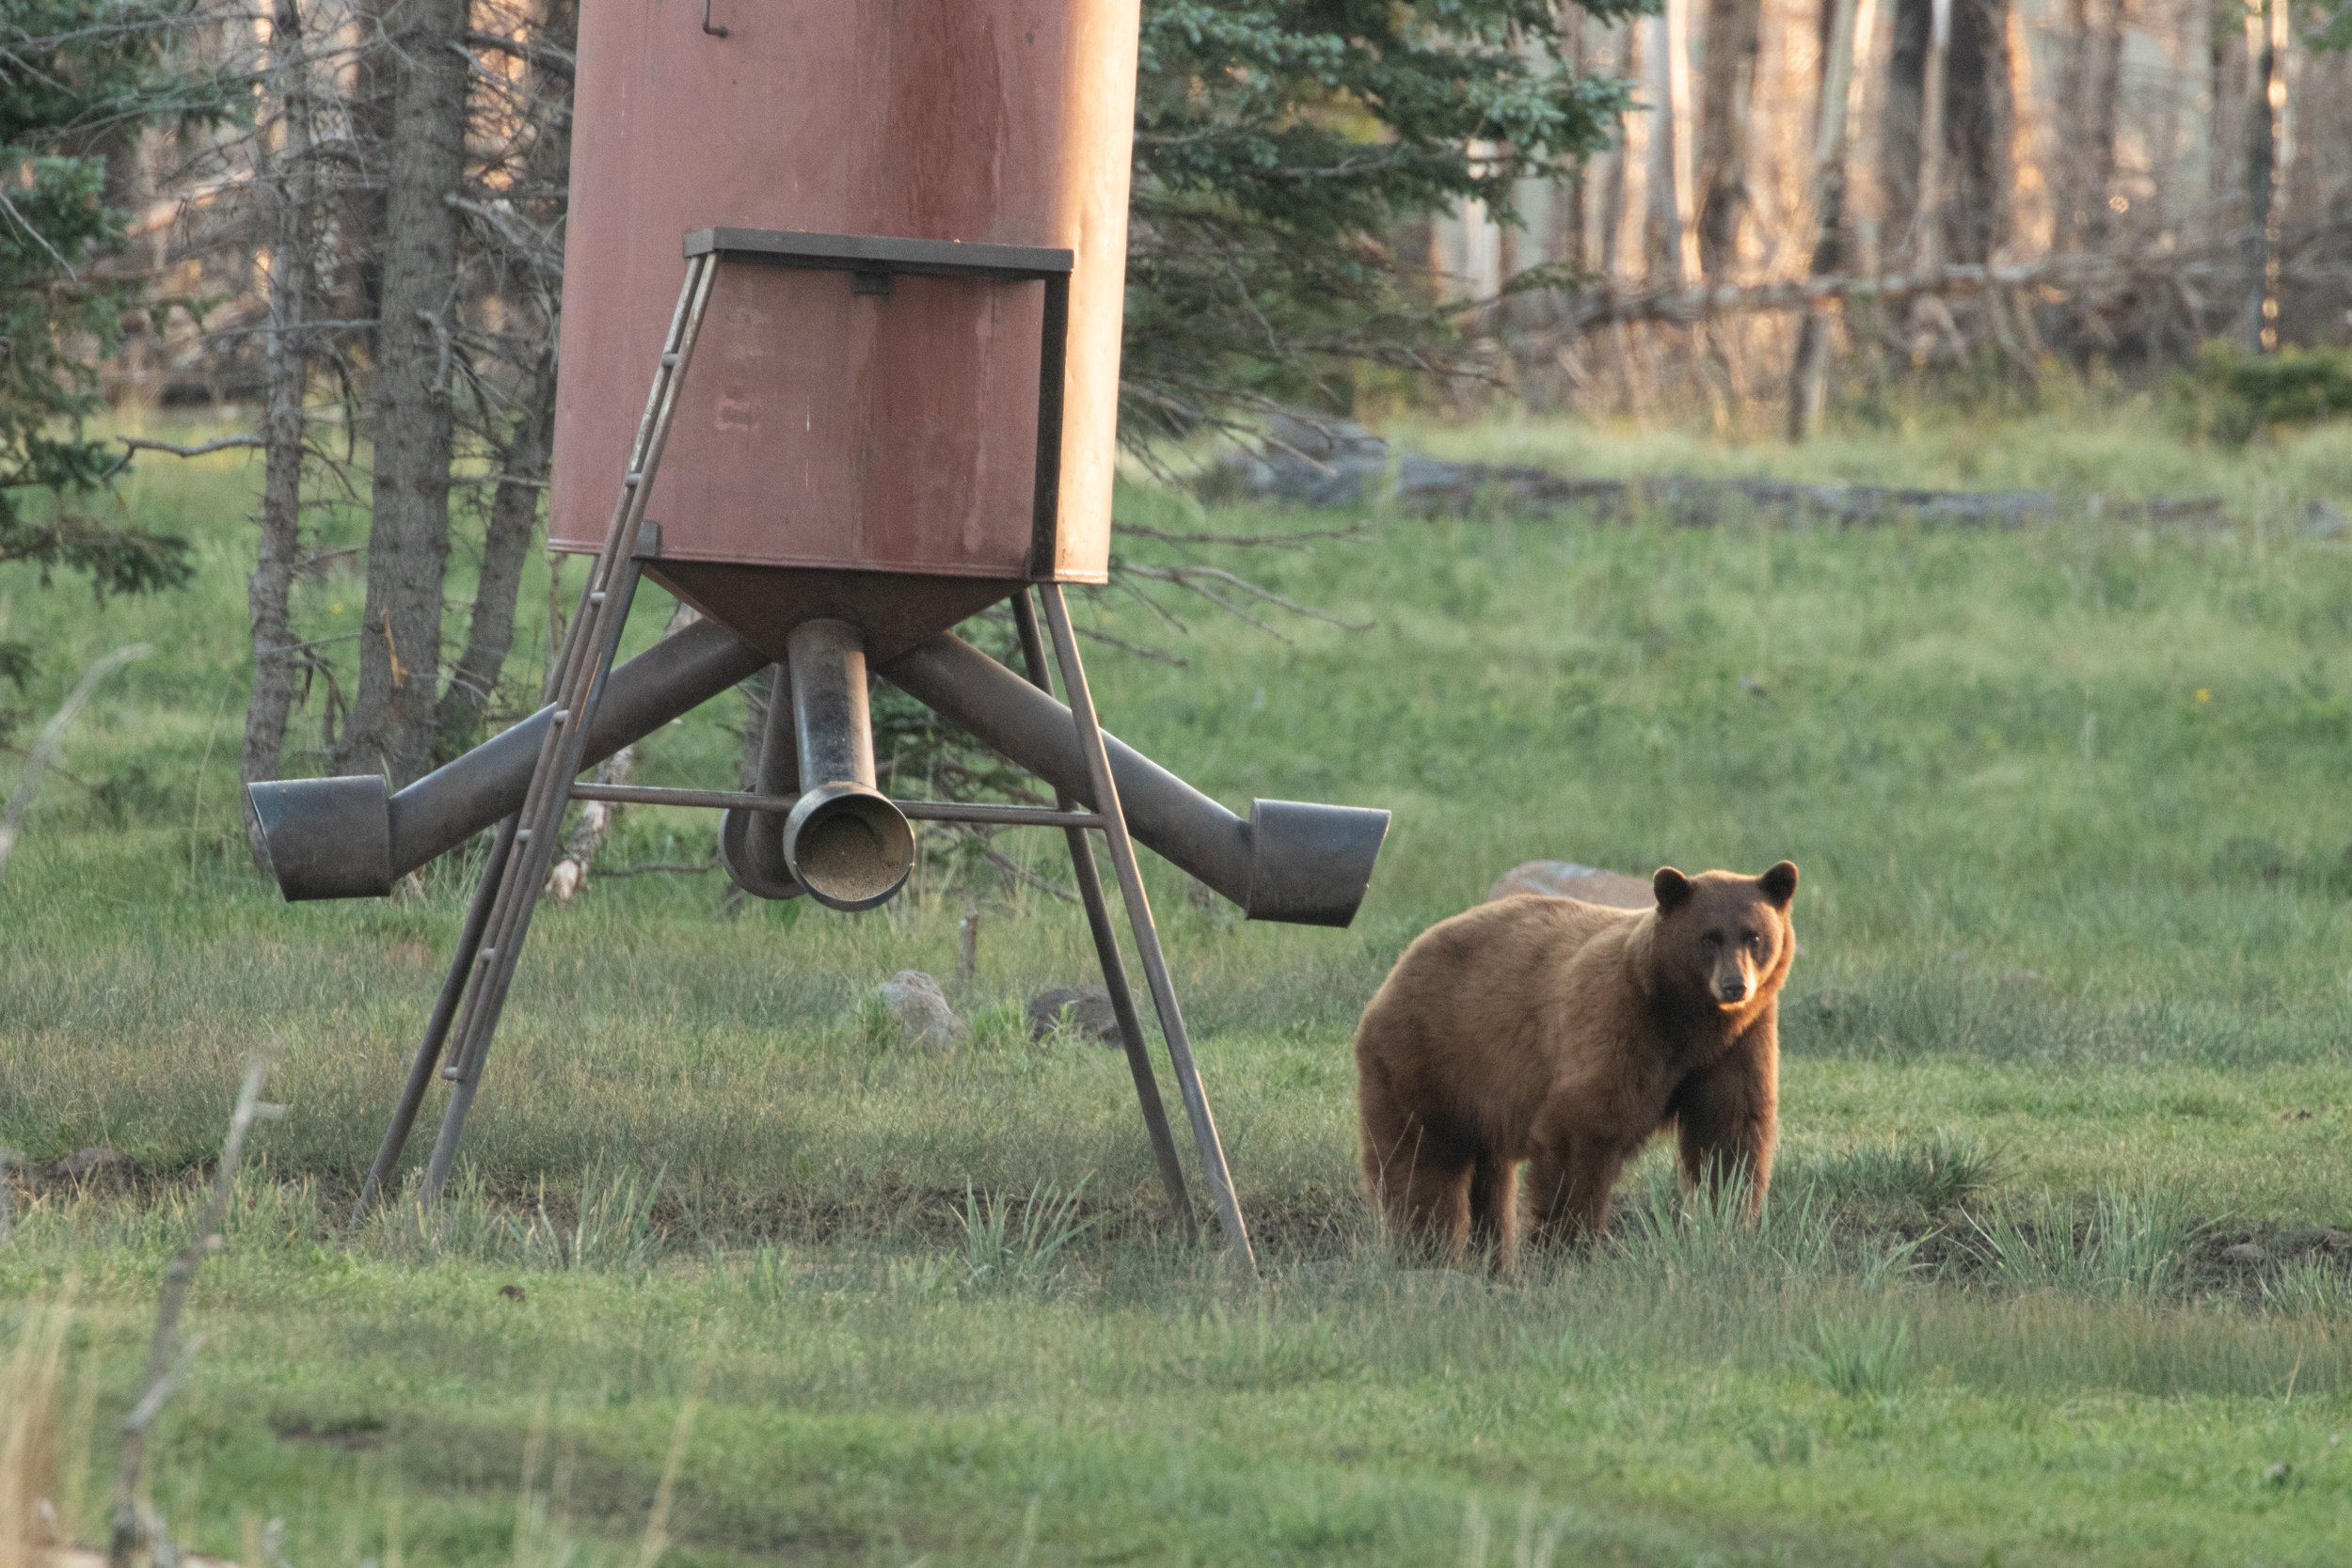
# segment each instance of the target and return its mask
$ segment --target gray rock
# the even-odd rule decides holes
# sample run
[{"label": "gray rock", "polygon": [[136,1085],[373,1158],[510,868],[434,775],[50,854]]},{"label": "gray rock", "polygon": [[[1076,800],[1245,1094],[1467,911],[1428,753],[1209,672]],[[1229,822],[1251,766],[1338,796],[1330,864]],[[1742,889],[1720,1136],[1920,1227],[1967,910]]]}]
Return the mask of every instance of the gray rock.
[{"label": "gray rock", "polygon": [[1119,1045],[1120,1034],[1110,997],[1103,987],[1056,988],[1041,992],[1029,1002],[1026,1011],[1031,1038],[1041,1040],[1063,1027],[1105,1045]]},{"label": "gray rock", "polygon": [[50,1166],[50,1175],[58,1178],[77,1180],[125,1164],[125,1157],[110,1148],[92,1147],[80,1149],[58,1160]]},{"label": "gray rock", "polygon": [[2224,1248],[2219,1255],[2223,1262],[2234,1267],[2247,1268],[2257,1267],[2267,1261],[2268,1254],[2259,1243],[2245,1242]]},{"label": "gray rock", "polygon": [[969,1037],[969,1027],[949,1006],[937,981],[926,973],[909,970],[898,972],[880,987],[876,993],[898,1026],[904,1042],[939,1055],[955,1052]]},{"label": "gray rock", "polygon": [[1561,861],[1530,861],[1508,871],[1490,887],[1486,901],[1524,894],[1571,898],[1614,908],[1645,911],[1654,906],[1655,895],[1649,879]]},{"label": "gray rock", "polygon": [[2329,539],[2341,537],[2352,530],[2352,520],[2342,508],[2326,499],[2313,499],[2308,504],[2301,527],[2302,533],[2307,537]]}]

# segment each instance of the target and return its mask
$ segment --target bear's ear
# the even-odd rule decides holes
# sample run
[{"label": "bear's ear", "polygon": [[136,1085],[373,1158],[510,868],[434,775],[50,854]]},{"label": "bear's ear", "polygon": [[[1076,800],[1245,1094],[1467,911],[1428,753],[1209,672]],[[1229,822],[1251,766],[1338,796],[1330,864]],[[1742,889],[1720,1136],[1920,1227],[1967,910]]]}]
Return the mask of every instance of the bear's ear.
[{"label": "bear's ear", "polygon": [[1778,908],[1786,909],[1792,898],[1798,880],[1798,869],[1794,863],[1785,860],[1776,863],[1758,879],[1758,885],[1769,901]]},{"label": "bear's ear", "polygon": [[1677,868],[1666,866],[1657,870],[1653,879],[1653,889],[1660,912],[1670,912],[1689,899],[1693,889],[1692,880]]}]

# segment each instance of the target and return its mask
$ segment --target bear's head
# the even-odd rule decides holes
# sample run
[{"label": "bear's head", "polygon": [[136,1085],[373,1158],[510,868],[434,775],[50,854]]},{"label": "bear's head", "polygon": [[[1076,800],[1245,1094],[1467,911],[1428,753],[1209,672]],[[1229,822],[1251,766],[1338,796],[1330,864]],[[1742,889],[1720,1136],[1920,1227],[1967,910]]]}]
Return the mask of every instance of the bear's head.
[{"label": "bear's head", "polygon": [[1654,960],[1682,994],[1705,999],[1724,1013],[1745,1012],[1772,998],[1787,975],[1795,942],[1788,911],[1799,876],[1795,864],[1783,860],[1756,879],[1716,870],[1692,878],[1670,866],[1660,869],[1652,880],[1657,902],[1657,941],[1653,948]]}]

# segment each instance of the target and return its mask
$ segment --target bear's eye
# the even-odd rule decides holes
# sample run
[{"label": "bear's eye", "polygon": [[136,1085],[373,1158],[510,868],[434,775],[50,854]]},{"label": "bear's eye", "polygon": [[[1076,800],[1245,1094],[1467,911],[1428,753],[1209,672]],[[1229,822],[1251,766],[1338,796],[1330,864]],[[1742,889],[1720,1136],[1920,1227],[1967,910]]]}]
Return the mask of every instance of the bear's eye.
[{"label": "bear's eye", "polygon": [[1704,934],[1701,939],[1701,942],[1704,947],[1710,949],[1719,948],[1723,943],[1724,939],[1720,933],[1710,931]]},{"label": "bear's eye", "polygon": [[1746,945],[1752,949],[1760,952],[1765,944],[1764,938],[1761,932],[1749,932],[1744,939]]}]

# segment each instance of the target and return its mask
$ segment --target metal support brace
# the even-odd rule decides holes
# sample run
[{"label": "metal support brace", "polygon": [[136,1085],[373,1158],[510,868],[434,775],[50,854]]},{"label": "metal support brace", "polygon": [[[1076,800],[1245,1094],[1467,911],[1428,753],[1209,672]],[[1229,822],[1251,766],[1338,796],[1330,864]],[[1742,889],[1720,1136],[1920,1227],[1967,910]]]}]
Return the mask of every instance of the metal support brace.
[{"label": "metal support brace", "polygon": [[[1173,1214],[1186,1241],[1197,1238],[1198,1226],[1132,992],[1126,968],[1110,918],[1090,838],[1084,827],[1064,828],[1076,882],[1161,1180]],[[1040,689],[1052,696],[1051,679],[1034,607],[1025,589],[1012,600],[1028,678]],[[1069,797],[1057,791],[1057,810],[1067,812],[1072,808]],[[1115,806],[1096,813],[1106,828]]]},{"label": "metal support brace", "polygon": [[1232,1259],[1254,1274],[1254,1255],[1156,931],[1063,595],[1059,584],[1046,581],[1038,588],[1098,812],[1105,818],[1104,836],[1173,1069],[1194,1134],[1197,1154],[1213,1196]]}]

